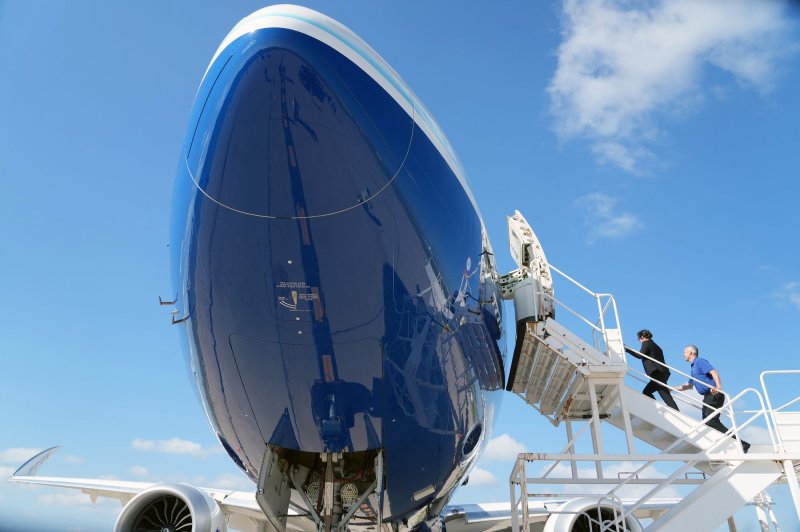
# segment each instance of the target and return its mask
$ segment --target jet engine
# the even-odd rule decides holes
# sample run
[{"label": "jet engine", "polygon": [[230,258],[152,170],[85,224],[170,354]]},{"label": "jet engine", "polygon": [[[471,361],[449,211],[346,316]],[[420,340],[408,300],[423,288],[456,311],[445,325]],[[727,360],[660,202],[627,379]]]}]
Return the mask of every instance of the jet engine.
[{"label": "jet engine", "polygon": [[223,512],[217,503],[205,493],[191,486],[183,484],[158,484],[138,494],[126,504],[118,517],[114,528],[115,532],[148,532],[152,531],[187,532],[226,532]]},{"label": "jet engine", "polygon": [[[597,532],[605,529],[602,525],[607,526],[614,522],[621,514],[621,508],[613,508],[612,501],[595,497],[581,497],[570,501],[561,506],[558,511],[548,518],[542,532]],[[610,530],[617,530],[629,532],[641,532],[642,528],[637,519],[629,515],[619,526],[611,525]]]}]

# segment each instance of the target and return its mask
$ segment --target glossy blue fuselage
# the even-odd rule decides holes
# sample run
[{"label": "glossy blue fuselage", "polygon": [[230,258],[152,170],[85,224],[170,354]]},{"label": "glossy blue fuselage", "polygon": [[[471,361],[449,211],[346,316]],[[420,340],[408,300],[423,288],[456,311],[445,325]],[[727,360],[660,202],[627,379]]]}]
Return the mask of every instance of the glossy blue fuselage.
[{"label": "glossy blue fuselage", "polygon": [[172,227],[173,277],[178,295],[178,311],[191,370],[213,428],[235,462],[255,481],[267,446],[313,453],[348,453],[378,449],[383,450],[386,500],[395,519],[411,515],[427,505],[446,502],[479,454],[505,383],[499,296],[492,279],[494,263],[479,214],[453,169],[412,116],[367,73],[339,52],[309,35],[288,29],[266,28],[235,39],[212,62],[200,88],[192,112],[174,189]]}]

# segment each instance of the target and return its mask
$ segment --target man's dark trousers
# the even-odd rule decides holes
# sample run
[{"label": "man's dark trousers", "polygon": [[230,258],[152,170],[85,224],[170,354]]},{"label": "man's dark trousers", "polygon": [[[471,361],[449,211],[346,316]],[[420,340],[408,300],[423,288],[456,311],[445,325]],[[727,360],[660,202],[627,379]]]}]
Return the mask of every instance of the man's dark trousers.
[{"label": "man's dark trousers", "polygon": [[[702,415],[705,420],[714,411],[720,408],[724,405],[724,395],[721,393],[713,394],[709,392],[703,395],[703,402]],[[728,429],[720,422],[720,412],[718,412],[711,418],[706,420],[706,424],[720,432],[727,433]],[[742,439],[741,442],[745,452],[749,449],[750,445],[749,443]]]},{"label": "man's dark trousers", "polygon": [[651,398],[655,399],[654,392],[658,392],[660,396],[666,405],[676,410],[680,410],[672,397],[669,389],[663,384],[660,382],[666,382],[670,374],[667,371],[656,370],[648,374],[648,376],[656,380],[651,380],[642,391],[643,394]]}]

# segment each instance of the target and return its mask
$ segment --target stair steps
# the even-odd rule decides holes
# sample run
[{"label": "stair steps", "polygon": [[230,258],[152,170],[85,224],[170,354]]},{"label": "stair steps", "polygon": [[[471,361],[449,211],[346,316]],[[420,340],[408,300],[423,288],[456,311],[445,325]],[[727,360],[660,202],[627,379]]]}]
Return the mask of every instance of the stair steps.
[{"label": "stair steps", "polygon": [[659,519],[646,528],[646,532],[660,532],[698,530],[713,530],[728,516],[732,515],[780,477],[782,470],[779,465],[771,461],[745,462],[740,461],[728,464],[719,469],[689,495],[662,515]]}]

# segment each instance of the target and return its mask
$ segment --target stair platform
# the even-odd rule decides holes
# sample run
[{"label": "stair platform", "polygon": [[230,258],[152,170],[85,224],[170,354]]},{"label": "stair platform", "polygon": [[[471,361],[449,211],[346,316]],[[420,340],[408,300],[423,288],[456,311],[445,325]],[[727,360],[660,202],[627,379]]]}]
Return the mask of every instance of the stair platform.
[{"label": "stair platform", "polygon": [[564,419],[585,419],[593,415],[590,382],[594,383],[596,395],[608,409],[600,412],[601,416],[610,415],[612,406],[602,399],[613,396],[627,371],[627,366],[623,360],[609,358],[563,327],[551,317],[542,322],[524,323],[520,328],[507,389],[517,394],[557,425]]}]

